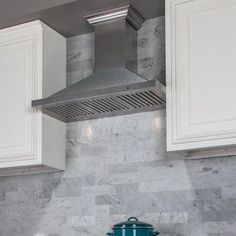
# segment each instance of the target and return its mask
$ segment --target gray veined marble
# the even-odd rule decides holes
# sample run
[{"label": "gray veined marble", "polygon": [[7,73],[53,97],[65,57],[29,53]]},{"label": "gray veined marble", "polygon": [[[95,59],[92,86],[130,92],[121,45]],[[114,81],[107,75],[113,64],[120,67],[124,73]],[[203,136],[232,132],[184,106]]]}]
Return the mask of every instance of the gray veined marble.
[{"label": "gray veined marble", "polygon": [[[67,171],[40,175],[10,177],[0,178],[0,236],[104,236],[113,224],[124,220],[129,216],[134,215],[147,222],[151,223],[161,231],[161,236],[236,236],[236,158],[229,157],[201,160],[184,160],[180,153],[166,153],[165,128],[165,110],[73,123],[67,125]],[[157,76],[163,82],[165,78],[164,17],[147,20],[138,34],[138,72],[149,79]],[[85,34],[68,39],[67,60],[68,84],[72,84],[92,73],[94,50],[94,34]]]}]

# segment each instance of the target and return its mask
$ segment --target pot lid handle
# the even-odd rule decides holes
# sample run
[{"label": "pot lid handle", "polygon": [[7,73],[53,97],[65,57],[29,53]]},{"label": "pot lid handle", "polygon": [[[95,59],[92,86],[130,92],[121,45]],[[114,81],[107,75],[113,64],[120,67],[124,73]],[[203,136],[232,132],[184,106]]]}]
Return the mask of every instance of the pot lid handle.
[{"label": "pot lid handle", "polygon": [[129,217],[127,221],[137,221],[139,220],[135,217],[130,217],[130,219]]}]

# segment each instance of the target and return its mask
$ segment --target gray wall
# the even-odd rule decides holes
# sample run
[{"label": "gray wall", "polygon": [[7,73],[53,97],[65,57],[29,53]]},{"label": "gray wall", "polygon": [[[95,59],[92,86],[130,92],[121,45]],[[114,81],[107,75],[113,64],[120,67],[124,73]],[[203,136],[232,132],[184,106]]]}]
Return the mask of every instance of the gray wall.
[{"label": "gray wall", "polygon": [[[166,153],[165,132],[165,110],[75,123],[68,124],[67,153],[67,168],[66,172],[38,175],[0,178],[0,236],[104,236],[112,225],[133,215],[159,228],[163,235],[194,236],[236,236],[236,157],[230,157],[200,160],[186,160],[179,154]],[[147,21],[139,34],[139,73],[150,79],[157,74],[162,81],[164,77],[164,18],[158,18]],[[93,33],[68,39],[68,85],[92,73],[93,55]]]}]

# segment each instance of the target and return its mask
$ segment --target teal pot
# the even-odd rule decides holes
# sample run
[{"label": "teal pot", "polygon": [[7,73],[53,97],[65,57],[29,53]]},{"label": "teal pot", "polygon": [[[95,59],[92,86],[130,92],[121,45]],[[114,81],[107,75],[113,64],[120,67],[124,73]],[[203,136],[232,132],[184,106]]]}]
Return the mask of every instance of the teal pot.
[{"label": "teal pot", "polygon": [[139,221],[136,217],[130,217],[127,221],[116,224],[115,224],[112,229],[114,231],[110,233],[107,233],[107,236],[154,236],[159,235],[159,232],[155,230],[153,226],[150,224]]}]

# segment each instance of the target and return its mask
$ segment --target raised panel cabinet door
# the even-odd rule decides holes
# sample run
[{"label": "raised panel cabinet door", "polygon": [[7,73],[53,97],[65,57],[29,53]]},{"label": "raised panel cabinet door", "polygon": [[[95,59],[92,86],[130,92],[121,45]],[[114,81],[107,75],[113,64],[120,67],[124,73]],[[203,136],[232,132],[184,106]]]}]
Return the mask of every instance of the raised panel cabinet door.
[{"label": "raised panel cabinet door", "polygon": [[168,150],[186,150],[231,145],[236,144],[236,42],[236,0],[166,0],[166,23],[167,67],[167,144]]},{"label": "raised panel cabinet door", "polygon": [[14,167],[14,162],[18,162],[37,159],[36,131],[36,124],[37,116],[31,108],[31,101],[34,96],[34,79],[36,75],[35,70],[36,67],[35,62],[35,43],[33,38],[31,39],[24,39],[13,42],[9,41],[9,43],[0,43],[0,167],[2,162],[11,162]]}]

